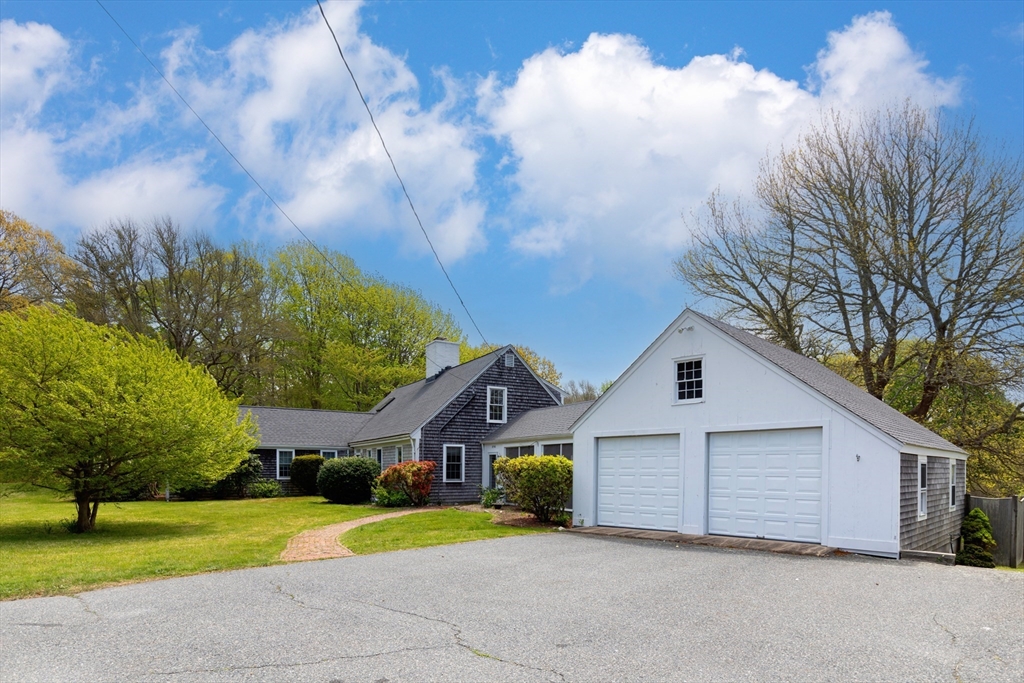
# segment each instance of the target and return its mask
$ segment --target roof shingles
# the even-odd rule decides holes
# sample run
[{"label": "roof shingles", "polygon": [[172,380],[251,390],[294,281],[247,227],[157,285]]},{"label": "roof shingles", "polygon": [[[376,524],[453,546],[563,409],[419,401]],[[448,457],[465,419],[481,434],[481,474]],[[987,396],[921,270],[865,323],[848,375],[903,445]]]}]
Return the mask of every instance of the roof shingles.
[{"label": "roof shingles", "polygon": [[741,344],[891,437],[904,444],[933,448],[960,453],[965,452],[927,428],[911,419],[814,360],[788,350],[747,332],[705,315],[691,310],[692,313]]}]

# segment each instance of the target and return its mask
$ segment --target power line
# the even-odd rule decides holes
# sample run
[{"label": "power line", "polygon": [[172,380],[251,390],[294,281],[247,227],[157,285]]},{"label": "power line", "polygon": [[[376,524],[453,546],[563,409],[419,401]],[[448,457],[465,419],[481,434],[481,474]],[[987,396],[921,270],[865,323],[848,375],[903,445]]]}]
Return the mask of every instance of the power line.
[{"label": "power line", "polygon": [[420,218],[405,184],[400,175],[394,160],[378,127],[369,105],[345,56],[336,35],[327,18],[320,0],[317,0],[318,7],[325,23],[331,34],[340,55],[358,94],[366,110],[396,177],[407,200],[418,225],[428,244],[438,264],[462,307],[485,345],[489,345],[487,341],[468,308],[442,262]]},{"label": "power line", "polygon": [[[238,166],[267,198],[280,213],[315,251],[323,259],[325,263],[341,277],[344,282],[351,284],[350,278],[337,267],[334,263],[314,241],[302,230],[273,197],[254,176],[216,133],[205,121],[202,117],[189,103],[173,84],[169,80],[162,71],[110,12],[100,0],[95,1],[127,39],[144,58],[186,107],[204,127]],[[441,264],[442,270],[455,293],[478,333],[486,344],[486,340],[462,299],[447,273]],[[438,255],[434,250],[435,259]],[[410,195],[406,192],[407,200]],[[442,263],[438,257],[438,264]],[[413,204],[409,199],[410,207]],[[394,169],[394,161],[391,165]],[[420,219],[417,214],[417,222]],[[414,215],[416,209],[413,207]],[[420,228],[423,229],[422,222]],[[405,187],[403,183],[403,192]],[[395,171],[397,176],[397,168]],[[428,236],[428,244],[430,243]]]}]

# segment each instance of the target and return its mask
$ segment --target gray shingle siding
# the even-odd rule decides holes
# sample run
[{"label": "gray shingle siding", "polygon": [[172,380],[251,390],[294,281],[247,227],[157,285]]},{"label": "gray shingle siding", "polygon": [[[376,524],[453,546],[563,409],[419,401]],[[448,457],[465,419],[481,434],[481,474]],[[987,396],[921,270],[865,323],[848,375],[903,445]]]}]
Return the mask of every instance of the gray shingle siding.
[{"label": "gray shingle siding", "polygon": [[901,454],[900,473],[900,546],[902,550],[914,550],[950,552],[950,536],[959,536],[961,523],[964,513],[966,475],[965,461],[956,460],[956,506],[952,510],[949,505],[949,458],[927,457],[927,518],[918,520],[918,455]]},{"label": "gray shingle siding", "polygon": [[[513,368],[507,368],[500,359],[468,386],[437,415],[422,428],[420,443],[420,459],[434,461],[436,466],[431,495],[432,502],[450,504],[479,500],[479,488],[482,482],[482,455],[481,442],[492,432],[503,425],[487,422],[487,386],[507,387],[507,419],[511,420],[527,410],[556,405],[555,400],[517,357]],[[464,481],[460,483],[444,483],[442,447],[445,443],[465,445]]]}]

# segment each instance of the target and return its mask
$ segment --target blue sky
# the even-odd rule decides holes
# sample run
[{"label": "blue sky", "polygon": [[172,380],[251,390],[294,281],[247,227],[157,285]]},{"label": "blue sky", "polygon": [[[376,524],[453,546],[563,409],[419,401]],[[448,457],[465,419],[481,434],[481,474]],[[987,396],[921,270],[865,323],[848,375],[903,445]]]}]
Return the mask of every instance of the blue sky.
[{"label": "blue sky", "polygon": [[[328,2],[327,11],[432,238],[488,341],[526,344],[554,361],[566,380],[615,378],[687,304],[714,313],[712,302],[698,301],[672,275],[671,263],[687,242],[686,215],[715,188],[735,197],[748,193],[763,155],[793,141],[824,106],[854,111],[908,97],[958,116],[974,116],[980,130],[1018,155],[1024,143],[1024,7],[1021,2],[779,3],[612,3]],[[72,242],[82,233],[123,215],[142,219],[165,214],[227,242],[246,237],[272,248],[298,237],[179,102],[94,2],[2,2],[0,10],[0,205]],[[474,343],[479,341],[425,245],[313,2],[106,2],[108,8],[269,191],[315,241],[350,254],[364,269],[412,286],[454,313]]]}]

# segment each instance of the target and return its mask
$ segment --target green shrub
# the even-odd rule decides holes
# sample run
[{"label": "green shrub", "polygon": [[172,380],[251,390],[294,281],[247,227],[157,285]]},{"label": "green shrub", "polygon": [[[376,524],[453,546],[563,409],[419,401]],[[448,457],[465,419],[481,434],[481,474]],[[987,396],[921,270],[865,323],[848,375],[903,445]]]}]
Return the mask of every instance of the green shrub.
[{"label": "green shrub", "polygon": [[298,456],[294,458],[291,465],[290,474],[291,482],[295,485],[303,492],[309,495],[317,495],[317,477],[321,467],[326,460],[320,455],[311,454]]},{"label": "green shrub", "polygon": [[282,490],[280,484],[274,480],[261,480],[249,484],[247,488],[248,496],[252,498],[269,498],[280,497]]},{"label": "green shrub", "polygon": [[961,532],[963,543],[963,548],[956,556],[956,564],[971,566],[990,568],[994,567],[992,551],[997,545],[993,535],[991,523],[986,514],[980,508],[975,508],[966,515],[962,523]]},{"label": "green shrub", "polygon": [[403,498],[407,501],[405,505],[411,504],[418,506],[426,505],[428,501],[432,482],[435,463],[431,461],[409,461],[390,466],[377,478],[376,487],[385,490],[390,494],[384,498],[390,500],[399,500]]},{"label": "green shrub", "polygon": [[215,498],[227,498],[232,497],[241,498],[246,496],[249,485],[262,480],[262,464],[258,455],[254,453],[250,453],[247,458],[243,459],[235,469],[226,477],[214,485],[212,492]]},{"label": "green shrub", "polygon": [[383,507],[406,507],[412,504],[408,496],[403,492],[386,488],[380,484],[376,484],[373,488],[372,495],[374,504]]},{"label": "green shrub", "polygon": [[485,508],[494,508],[501,502],[505,495],[504,489],[498,487],[492,488],[481,488],[481,505]]},{"label": "green shrub", "polygon": [[373,485],[380,472],[380,468],[376,461],[359,457],[344,457],[326,461],[320,469],[317,479],[317,486],[321,494],[333,503],[352,504],[363,503],[370,500]]},{"label": "green shrub", "polygon": [[525,511],[533,513],[541,523],[550,522],[555,515],[564,511],[565,505],[572,492],[572,461],[560,456],[521,456],[516,458],[501,457],[495,461],[494,470],[505,491],[507,499]]}]

